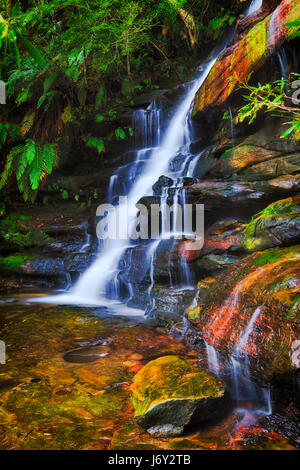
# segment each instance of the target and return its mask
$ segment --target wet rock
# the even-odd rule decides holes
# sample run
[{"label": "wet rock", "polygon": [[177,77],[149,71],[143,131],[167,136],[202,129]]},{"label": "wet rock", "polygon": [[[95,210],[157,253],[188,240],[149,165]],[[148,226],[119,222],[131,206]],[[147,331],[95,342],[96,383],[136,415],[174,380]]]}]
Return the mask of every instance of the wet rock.
[{"label": "wet rock", "polygon": [[226,386],[223,381],[215,377],[212,373],[195,367],[177,356],[164,356],[148,363],[135,377],[131,388],[135,410],[135,418],[142,427],[155,436],[172,436],[182,434],[187,425],[210,420],[223,412],[227,397]]},{"label": "wet rock", "polygon": [[300,345],[299,336],[300,269],[299,258],[300,245],[286,248],[276,248],[257,253],[247,257],[230,267],[213,282],[203,302],[199,300],[199,295],[188,314],[190,319],[201,331],[207,343],[213,346],[222,353],[231,356],[237,343],[245,333],[247,326],[253,321],[252,327],[247,333],[246,340],[240,344],[240,354],[248,358],[251,373],[254,378],[267,382],[275,378],[279,378],[293,373],[299,366]]},{"label": "wet rock", "polygon": [[184,318],[184,311],[191,302],[194,295],[194,289],[181,290],[173,288],[165,288],[161,286],[156,286],[152,289],[151,296],[152,302],[151,302],[147,313],[151,315],[151,318],[155,318],[155,323],[160,326],[170,326],[177,322],[182,322]]},{"label": "wet rock", "polygon": [[85,271],[91,264],[95,258],[95,254],[89,253],[74,253],[76,254],[71,254],[65,257],[64,264],[65,271],[71,273],[80,273]]},{"label": "wet rock", "polygon": [[[283,0],[274,12],[268,17],[254,26],[238,43],[224,51],[223,55],[219,58],[202,86],[197,93],[194,106],[194,114],[212,105],[217,105],[223,103],[227,99],[240,83],[246,81],[250,73],[256,70],[265,63],[266,59],[278,48],[293,35],[292,29],[285,26],[288,22],[299,19],[300,13],[300,7],[299,3],[292,0]],[[281,25],[275,32],[274,24]]]},{"label": "wet rock", "polygon": [[162,195],[163,189],[167,187],[171,187],[174,183],[172,179],[166,176],[160,176],[159,180],[153,185],[152,189],[155,196],[159,196]]},{"label": "wet rock", "polygon": [[[197,323],[199,320],[201,312],[205,305],[210,292],[211,286],[218,280],[215,278],[206,278],[198,282],[194,298],[192,303],[186,311],[187,317],[191,322],[195,321]],[[195,338],[196,343],[198,338]]]},{"label": "wet rock", "polygon": [[272,247],[292,244],[300,241],[300,197],[294,197],[278,201],[270,205],[260,213],[254,216],[252,220],[245,229],[242,245],[248,251],[257,251]]},{"label": "wet rock", "polygon": [[[212,225],[206,233],[203,246],[198,250],[194,250],[194,241],[187,241],[179,242],[174,252],[174,254],[178,253],[178,256],[184,256],[187,261],[192,262],[199,259],[201,257],[213,254],[220,255],[230,254],[230,256],[242,250],[243,231],[247,225],[239,220],[230,219],[224,221],[222,220]],[[192,245],[193,249],[190,249]]]},{"label": "wet rock", "polygon": [[109,352],[109,348],[105,346],[97,346],[95,347],[87,348],[83,348],[71,351],[65,354],[63,358],[66,362],[75,363],[87,363],[94,362],[102,358],[107,356]]},{"label": "wet rock", "polygon": [[215,275],[224,270],[241,259],[242,256],[235,256],[224,254],[210,254],[205,256],[204,256],[197,260],[193,265],[196,272],[204,273],[204,275]]},{"label": "wet rock", "polygon": [[22,253],[18,254],[9,256],[5,258],[1,259],[0,264],[2,271],[23,275],[34,276],[43,275],[52,277],[53,276],[61,275],[64,271],[64,264],[62,259],[58,258],[47,258],[39,257],[35,255],[29,256],[24,256]]},{"label": "wet rock", "polygon": [[277,413],[269,416],[264,417],[260,422],[261,426],[269,432],[275,432],[287,439],[294,445],[300,446],[299,432],[300,432],[299,422],[286,416]]},{"label": "wet rock", "polygon": [[[118,280],[120,284],[120,293],[127,301],[128,305],[135,307],[142,308],[146,305],[149,299],[149,294],[148,292],[151,285],[150,270],[150,259],[148,255],[148,247],[144,245],[140,245],[132,248],[127,249],[120,263],[120,271],[118,275]],[[127,287],[129,283],[129,292]]]}]

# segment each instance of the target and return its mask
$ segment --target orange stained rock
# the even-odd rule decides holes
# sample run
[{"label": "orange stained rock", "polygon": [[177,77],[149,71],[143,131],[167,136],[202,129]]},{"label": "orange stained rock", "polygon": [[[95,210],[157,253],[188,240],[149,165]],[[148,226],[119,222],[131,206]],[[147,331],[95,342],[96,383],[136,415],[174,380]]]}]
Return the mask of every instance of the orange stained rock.
[{"label": "orange stained rock", "polygon": [[240,83],[246,81],[250,73],[260,67],[273,52],[292,36],[294,28],[287,28],[286,23],[300,19],[300,0],[283,0],[273,13],[256,25],[236,44],[226,51],[226,55],[221,56],[212,69],[209,75],[202,86],[197,93],[194,106],[194,114],[211,105],[218,105],[224,102]]}]

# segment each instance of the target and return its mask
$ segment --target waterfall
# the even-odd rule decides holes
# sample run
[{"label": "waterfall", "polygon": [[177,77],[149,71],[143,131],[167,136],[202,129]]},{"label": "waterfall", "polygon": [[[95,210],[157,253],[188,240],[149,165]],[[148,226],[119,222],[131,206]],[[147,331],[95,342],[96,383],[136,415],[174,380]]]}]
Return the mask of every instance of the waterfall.
[{"label": "waterfall", "polygon": [[257,412],[268,415],[272,413],[271,398],[271,390],[269,385],[267,388],[262,388],[257,385],[251,380],[249,360],[247,352],[247,348],[249,344],[250,337],[254,330],[256,322],[262,312],[262,307],[258,307],[254,312],[249,323],[240,336],[236,344],[230,359],[232,371],[232,380],[234,388],[234,394],[237,401],[253,400],[259,406]]},{"label": "waterfall", "polygon": [[262,7],[263,0],[253,0],[249,7],[246,11],[244,16],[246,17],[251,15],[257,11]]},{"label": "waterfall", "polygon": [[[201,68],[197,78],[191,83],[181,101],[178,105],[162,133],[160,105],[155,101],[145,110],[135,111],[133,118],[136,150],[132,154],[134,160],[119,168],[111,178],[109,185],[108,198],[115,208],[114,216],[118,223],[121,232],[128,224],[136,219],[138,211],[135,204],[144,196],[152,194],[152,187],[162,175],[170,176],[173,180],[188,175],[192,176],[201,153],[197,156],[191,154],[190,147],[193,137],[191,114],[192,107],[196,93],[203,84],[219,56],[233,36],[233,30],[227,39]],[[116,238],[99,242],[99,252],[94,262],[80,277],[76,283],[67,293],[59,295],[43,298],[43,302],[62,304],[89,305],[103,306],[127,300],[132,297],[132,286],[129,281],[126,286],[127,296],[120,296],[121,288],[119,280],[120,266],[127,251],[138,246],[131,238],[129,234]],[[181,259],[181,270],[185,285],[191,282],[191,278],[186,261]],[[151,278],[152,267],[148,263],[149,257],[145,256],[146,262],[144,270]],[[260,5],[255,0],[246,14],[250,14]],[[128,197],[125,205],[116,200],[123,195]],[[112,216],[109,212],[101,222],[110,222]],[[178,202],[179,190],[173,200],[179,210],[180,203]],[[174,164],[175,159],[181,165]],[[167,199],[167,190],[163,196]],[[162,237],[166,233],[163,228]]]},{"label": "waterfall", "polygon": [[[152,187],[161,175],[177,175],[169,171],[170,162],[183,150],[190,146],[192,136],[191,129],[190,114],[195,95],[203,83],[215,63],[220,52],[210,59],[202,69],[197,79],[193,81],[186,94],[177,108],[166,129],[165,134],[161,139],[160,112],[156,104],[152,104],[146,111],[140,111],[134,114],[134,126],[143,137],[138,139],[139,144],[148,146],[137,150],[134,162],[118,170],[111,179],[109,187],[109,197],[112,202],[117,194],[128,194],[126,210],[122,205],[116,206],[116,219],[126,221],[131,220],[137,215],[136,203],[144,196],[152,193]],[[63,304],[96,305],[107,305],[107,287],[117,274],[119,263],[126,249],[132,247],[131,239],[121,239],[104,241],[95,261],[81,276],[77,282],[67,294],[43,298],[43,302]],[[124,182],[124,175],[126,171],[129,178]]]},{"label": "waterfall", "polygon": [[220,368],[218,354],[216,350],[213,346],[210,345],[204,340],[206,351],[208,366],[209,370],[216,374],[218,377],[220,370]]}]

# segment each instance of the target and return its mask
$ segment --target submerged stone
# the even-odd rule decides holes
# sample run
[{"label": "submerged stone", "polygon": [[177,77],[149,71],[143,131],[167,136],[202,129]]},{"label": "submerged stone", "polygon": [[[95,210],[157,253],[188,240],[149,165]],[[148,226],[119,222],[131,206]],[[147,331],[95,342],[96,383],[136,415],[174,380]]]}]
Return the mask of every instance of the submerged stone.
[{"label": "submerged stone", "polygon": [[219,415],[224,409],[227,399],[227,388],[224,382],[208,371],[199,369],[177,356],[164,356],[150,362],[138,372],[131,387],[136,421],[152,435],[159,437],[166,436],[174,436],[182,434],[187,425],[207,421]]},{"label": "submerged stone", "polygon": [[108,348],[104,346],[98,346],[100,347],[83,348],[71,351],[65,354],[63,358],[66,362],[75,363],[87,363],[94,362],[108,355],[109,348]]}]

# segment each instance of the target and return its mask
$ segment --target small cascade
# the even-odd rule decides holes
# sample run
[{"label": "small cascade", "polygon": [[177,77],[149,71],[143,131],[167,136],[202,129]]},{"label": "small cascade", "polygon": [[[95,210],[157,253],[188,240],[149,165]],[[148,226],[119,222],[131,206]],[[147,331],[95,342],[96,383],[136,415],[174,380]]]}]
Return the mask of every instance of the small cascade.
[{"label": "small cascade", "polygon": [[262,7],[263,0],[253,0],[249,7],[246,11],[244,15],[246,17],[251,15],[257,11]]},{"label": "small cascade", "polygon": [[80,253],[84,253],[88,252],[91,244],[91,236],[90,234],[86,232],[86,237],[85,242],[80,249]]},{"label": "small cascade", "polygon": [[276,53],[277,58],[279,62],[280,66],[281,73],[282,77],[285,81],[288,80],[288,61],[285,49],[283,48],[285,47],[281,47]]},{"label": "small cascade", "polygon": [[220,365],[219,360],[218,353],[214,347],[210,345],[204,340],[206,351],[208,366],[209,370],[218,376],[220,372]]},{"label": "small cascade", "polygon": [[247,352],[251,335],[253,333],[257,319],[262,312],[262,308],[258,307],[254,312],[250,321],[246,328],[245,328],[236,344],[230,359],[232,380],[235,399],[236,397],[237,402],[252,401],[259,406],[258,411],[263,414],[272,414],[271,397],[271,388],[264,389],[255,384],[251,379],[249,363],[249,358]]}]

